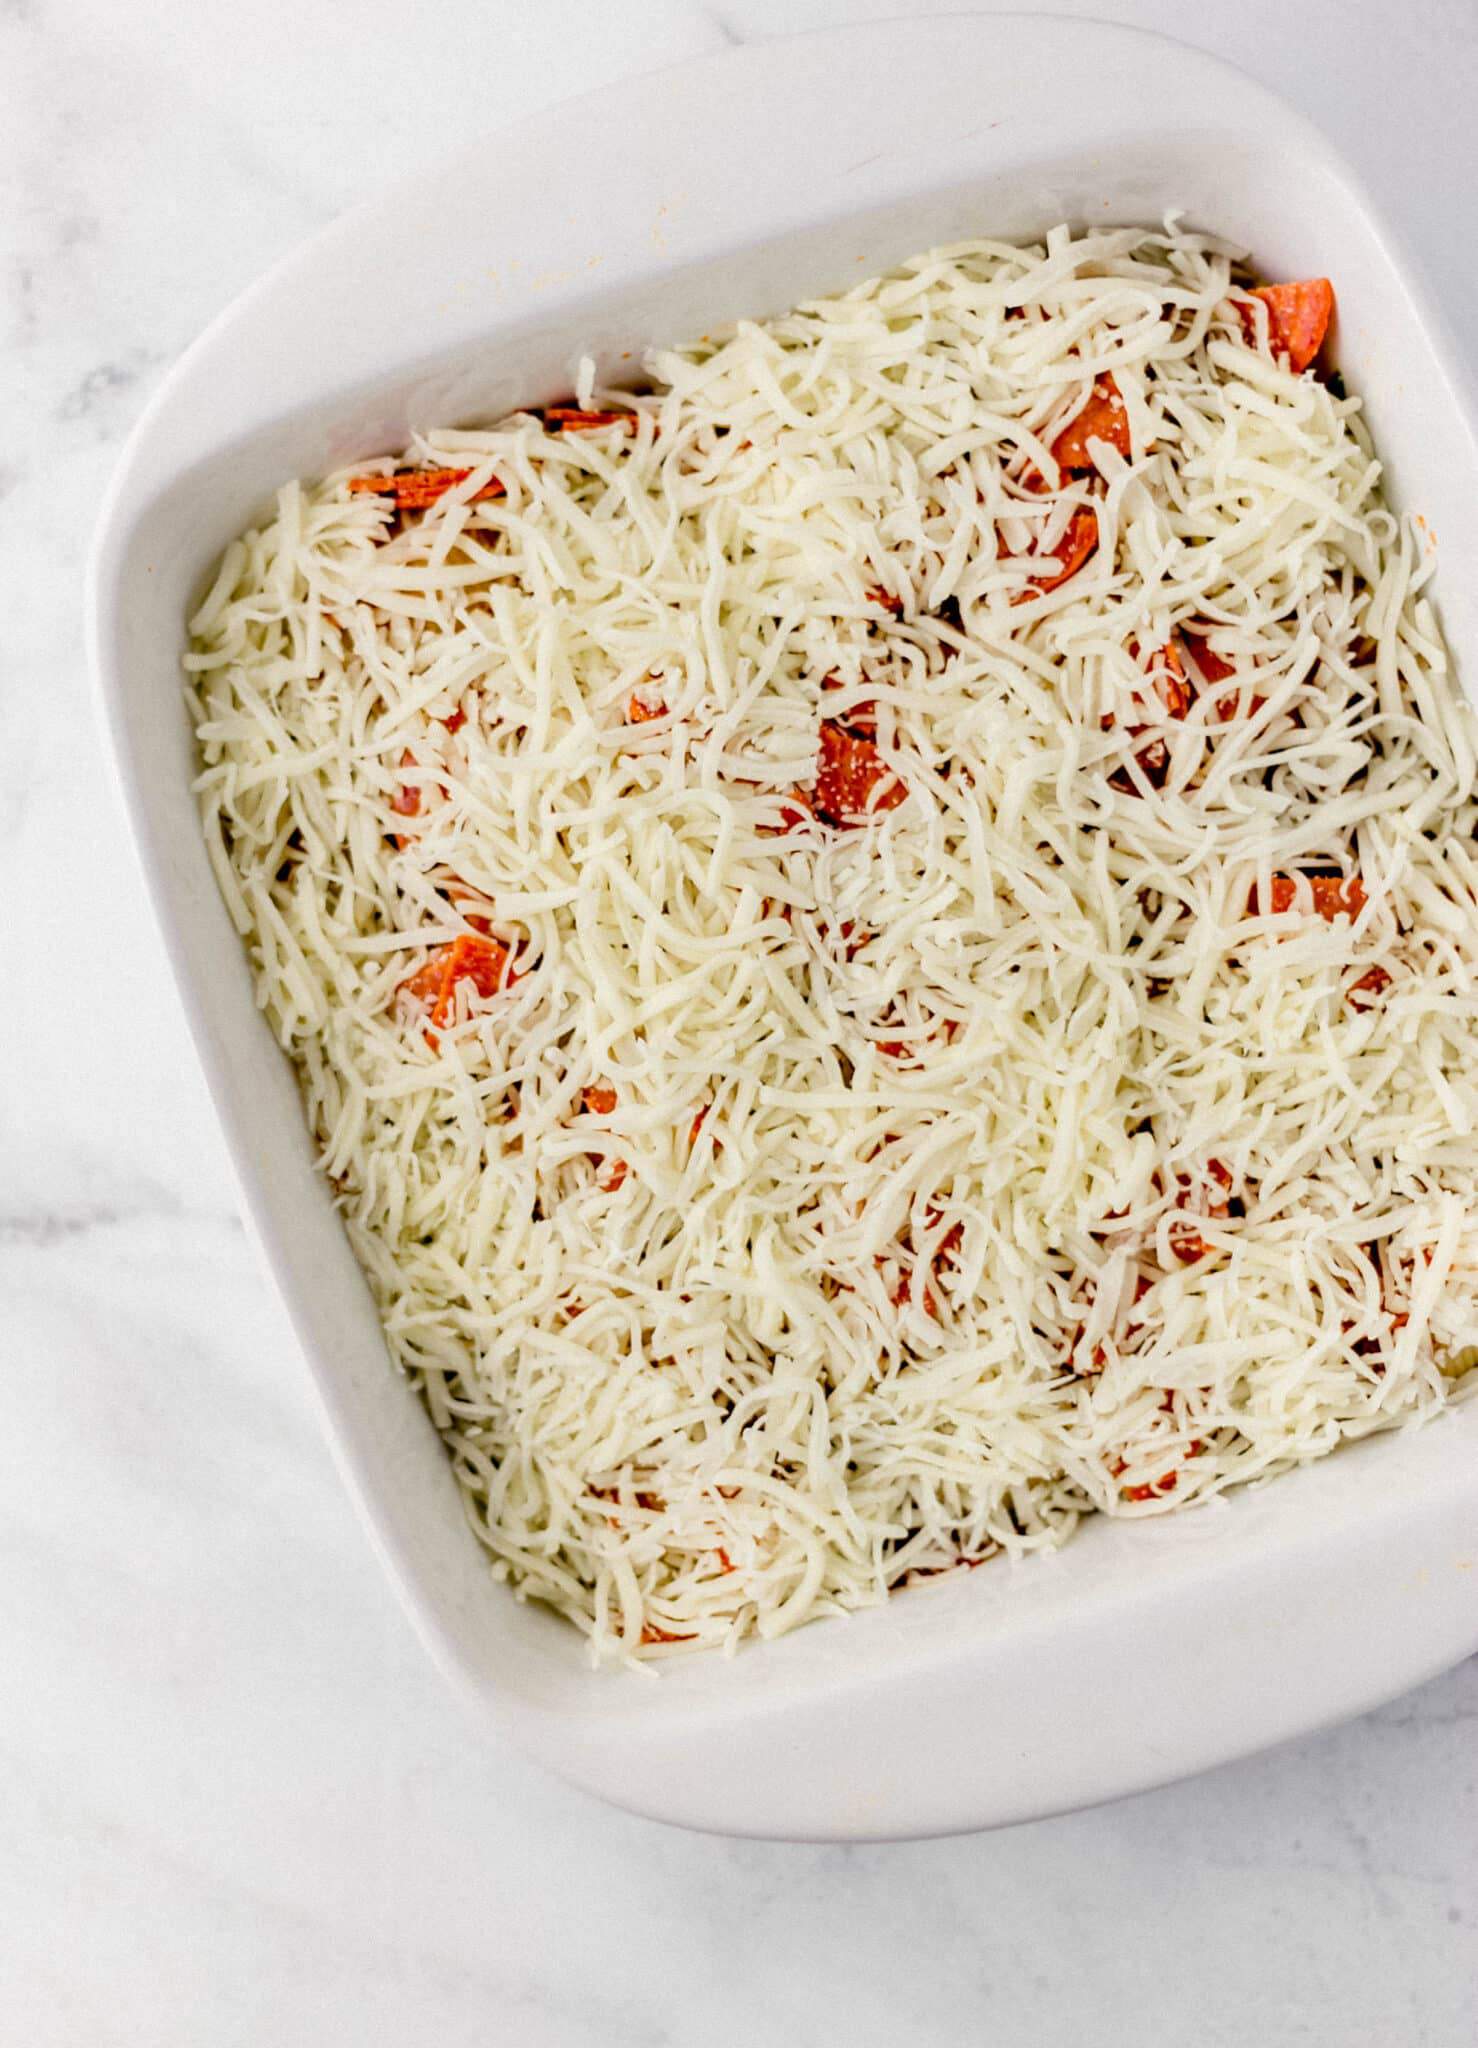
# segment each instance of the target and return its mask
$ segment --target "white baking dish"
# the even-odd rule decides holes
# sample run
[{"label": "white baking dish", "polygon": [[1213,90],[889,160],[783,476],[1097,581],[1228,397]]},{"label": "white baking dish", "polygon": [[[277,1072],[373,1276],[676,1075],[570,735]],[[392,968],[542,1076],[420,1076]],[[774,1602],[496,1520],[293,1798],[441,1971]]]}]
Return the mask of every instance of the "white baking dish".
[{"label": "white baking dish", "polygon": [[1454,648],[1478,675],[1478,460],[1470,403],[1434,319],[1343,167],[1303,121],[1235,71],[1168,42],[1101,25],[995,16],[877,25],[734,51],[594,95],[506,131],[342,221],[246,294],[178,364],[133,436],[100,526],[89,596],[96,672],[133,827],[249,1213],[315,1376],[341,1465],[423,1636],[499,1727],[566,1777],[648,1815],[734,1832],[827,1838],[924,1834],[1019,1819],[1145,1787],[1362,1709],[1448,1666],[1478,1646],[1478,1403],[1421,1431],[1371,1443],[1220,1507],[1140,1524],[1092,1523],[1058,1556],[961,1575],[738,1656],[674,1663],[660,1677],[591,1674],[574,1631],[495,1584],[462,1516],[450,1470],[419,1404],[389,1368],[369,1295],[312,1162],[294,1083],[254,1007],[247,967],[208,870],[191,801],[192,745],[178,686],[184,615],[209,563],[283,478],[400,447],[412,427],[469,421],[563,392],[582,349],[616,368],[625,354],[846,284],[932,243],[981,233],[1018,237],[1055,223],[1156,222],[1169,207],[1245,243],[1267,275],[1332,274],[1340,295],[1339,359],[1369,408],[1401,502],[1422,511],[1458,572],[1436,586]]}]

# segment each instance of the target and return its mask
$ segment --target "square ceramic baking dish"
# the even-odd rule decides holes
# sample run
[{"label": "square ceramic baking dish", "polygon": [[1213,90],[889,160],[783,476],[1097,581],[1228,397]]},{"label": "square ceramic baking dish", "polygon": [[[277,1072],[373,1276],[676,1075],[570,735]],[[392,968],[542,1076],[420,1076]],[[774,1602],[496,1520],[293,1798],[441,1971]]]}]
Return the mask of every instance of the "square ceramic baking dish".
[{"label": "square ceramic baking dish", "polygon": [[247,966],[208,869],[189,790],[194,763],[178,668],[188,606],[217,553],[286,478],[399,448],[413,427],[468,423],[565,392],[584,350],[610,375],[642,349],[847,285],[929,245],[975,235],[1021,238],[1055,224],[1158,223],[1168,208],[1246,245],[1264,275],[1331,274],[1339,292],[1338,359],[1369,410],[1400,503],[1421,511],[1458,573],[1436,584],[1452,646],[1478,676],[1478,458],[1469,397],[1427,303],[1343,166],[1298,116],[1235,71],[1163,40],[1084,22],[992,16],[877,25],[741,49],[612,88],[505,131],[344,219],[250,290],[183,358],[136,429],[100,524],[89,593],[95,671],[133,829],[250,1218],[314,1374],[341,1467],[423,1637],[495,1725],[567,1778],[652,1817],[737,1833],[824,1838],[918,1836],[1041,1815],[1151,1785],[1369,1707],[1478,1648],[1478,1404],[1210,1508],[1146,1523],[1091,1522],[1055,1557],[948,1578],[846,1622],[826,1621],[772,1645],[667,1665],[661,1677],[591,1673],[570,1627],[497,1585],[463,1519],[450,1469],[419,1403],[390,1368],[369,1294],[312,1161],[294,1081],[255,1008]]}]

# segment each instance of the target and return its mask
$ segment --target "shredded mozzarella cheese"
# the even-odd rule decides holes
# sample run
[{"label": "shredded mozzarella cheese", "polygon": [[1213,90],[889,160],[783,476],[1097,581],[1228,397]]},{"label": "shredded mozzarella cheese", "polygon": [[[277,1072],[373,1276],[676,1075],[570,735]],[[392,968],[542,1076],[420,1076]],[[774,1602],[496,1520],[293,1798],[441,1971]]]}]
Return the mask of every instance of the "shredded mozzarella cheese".
[{"label": "shredded mozzarella cheese", "polygon": [[[632,1661],[781,1631],[954,1565],[1058,1544],[1083,1513],[1159,1514],[1441,1407],[1478,1342],[1478,876],[1473,731],[1427,598],[1428,556],[1387,507],[1357,401],[1273,359],[1225,245],[1174,227],[943,248],[846,293],[652,357],[642,394],[607,393],[585,364],[576,402],[633,417],[558,431],[535,415],[419,438],[404,461],[460,476],[423,511],[340,476],[284,488],[272,518],[231,545],[192,624],[189,676],[205,840],[399,1364],[420,1388],[497,1571],[587,1630],[596,1657]],[[1052,447],[1107,376],[1121,398],[1129,449],[1090,438],[1091,468],[1059,469]],[[1360,879],[1344,915],[1320,916],[1313,876]]]}]

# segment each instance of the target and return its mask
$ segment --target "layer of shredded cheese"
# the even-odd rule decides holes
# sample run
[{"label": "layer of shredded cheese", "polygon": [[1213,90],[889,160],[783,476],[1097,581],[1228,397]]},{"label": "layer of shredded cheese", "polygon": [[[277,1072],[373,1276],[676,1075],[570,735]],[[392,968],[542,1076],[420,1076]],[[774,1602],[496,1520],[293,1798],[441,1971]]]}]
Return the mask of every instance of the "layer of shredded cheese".
[{"label": "layer of shredded cheese", "polygon": [[[640,395],[604,393],[586,364],[577,403],[633,408],[635,421],[560,433],[524,413],[488,430],[427,433],[402,461],[469,472],[426,512],[348,489],[347,473],[282,489],[273,516],[231,545],[193,622],[189,672],[204,835],[397,1361],[421,1391],[497,1571],[586,1630],[597,1657],[632,1660],[778,1633],[933,1571],[1058,1544],[1082,1514],[1157,1515],[1441,1407],[1478,1341],[1478,907],[1474,734],[1427,598],[1428,550],[1387,508],[1358,401],[1277,361],[1225,245],[1174,228],[941,248],[851,291],[651,357]],[[846,825],[807,810],[824,719],[874,738],[905,796]],[[412,978],[461,935],[496,934],[513,964],[490,993],[462,980],[438,1030]],[[1126,406],[1131,453],[1096,440],[1091,473],[1060,474],[1050,448],[1108,373]],[[1233,674],[1172,717],[1157,676],[1169,647],[1205,648]],[[1302,880],[1276,911],[1274,876],[1359,876],[1359,914],[1322,918]],[[1056,589],[1041,589],[1074,511],[1097,516],[1097,551]]]}]

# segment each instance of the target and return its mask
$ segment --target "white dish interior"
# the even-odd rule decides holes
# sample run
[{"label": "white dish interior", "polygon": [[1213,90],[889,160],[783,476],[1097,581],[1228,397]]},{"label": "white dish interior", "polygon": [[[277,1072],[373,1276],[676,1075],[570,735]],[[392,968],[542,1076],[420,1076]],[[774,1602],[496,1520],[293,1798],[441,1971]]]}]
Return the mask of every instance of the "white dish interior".
[{"label": "white dish interior", "polygon": [[[591,1674],[569,1626],[498,1587],[463,1518],[452,1474],[420,1404],[390,1369],[370,1296],[313,1163],[294,1081],[255,1008],[247,964],[211,878],[188,788],[195,768],[178,670],[187,608],[212,560],[285,478],[399,448],[414,427],[466,423],[564,393],[582,351],[618,380],[627,353],[841,287],[938,241],[1034,235],[1052,224],[1156,223],[1168,208],[1246,245],[1264,275],[1331,274],[1339,291],[1338,362],[1367,405],[1398,504],[1420,511],[1454,565],[1478,556],[1478,458],[1471,401],[1432,318],[1364,200],[1325,144],[1281,103],[1226,66],[1165,41],[1097,24],[995,16],[869,26],[735,51],[610,89],[519,126],[340,222],[246,294],[179,363],[135,433],[100,525],[89,606],[101,696],[141,854],[250,1216],[318,1382],[338,1456],[386,1562],[435,1654],[522,1744],[569,1778],[649,1815],[736,1832],[837,1838],[931,1833],[1022,1818],[1134,1790],[1355,1712],[1444,1668],[1478,1646],[1478,1403],[1416,1433],[1376,1441],[1218,1507],[1147,1523],[1090,1522],[1057,1556],[953,1576],[845,1623],[823,1623],[730,1660],[690,1658],[648,1678]],[[1458,662],[1478,675],[1478,591],[1452,574],[1435,591]]]}]

